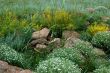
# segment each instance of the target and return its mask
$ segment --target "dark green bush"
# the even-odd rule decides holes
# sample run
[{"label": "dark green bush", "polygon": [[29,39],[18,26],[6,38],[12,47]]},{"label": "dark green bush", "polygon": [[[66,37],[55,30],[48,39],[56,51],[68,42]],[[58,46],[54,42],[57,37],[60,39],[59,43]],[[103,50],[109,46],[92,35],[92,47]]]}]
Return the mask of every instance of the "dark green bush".
[{"label": "dark green bush", "polygon": [[72,62],[69,60],[62,58],[51,58],[47,60],[39,63],[39,65],[36,70],[37,70],[37,73],[81,73],[81,69],[78,68],[77,65],[74,64],[74,62]]},{"label": "dark green bush", "polygon": [[80,34],[80,39],[86,41],[91,41],[92,37],[88,32],[85,31]]}]

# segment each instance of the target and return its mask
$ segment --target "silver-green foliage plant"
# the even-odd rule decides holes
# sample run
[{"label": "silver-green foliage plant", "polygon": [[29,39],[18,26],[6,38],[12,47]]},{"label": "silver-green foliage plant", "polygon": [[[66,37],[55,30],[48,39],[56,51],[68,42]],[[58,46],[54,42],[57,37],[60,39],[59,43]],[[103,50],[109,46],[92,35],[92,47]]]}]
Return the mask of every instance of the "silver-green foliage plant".
[{"label": "silver-green foliage plant", "polygon": [[25,55],[20,53],[19,53],[12,48],[10,47],[6,44],[0,44],[0,60],[2,60],[14,65],[16,65],[24,68],[28,68],[29,67],[31,63],[29,63],[30,61],[26,59]]},{"label": "silver-green foliage plant", "polygon": [[9,62],[9,63],[12,62],[16,61],[18,58],[18,53],[10,47],[5,44],[1,44],[0,47],[0,59],[2,59]]},{"label": "silver-green foliage plant", "polygon": [[53,58],[57,57],[64,58],[68,59],[80,65],[84,64],[85,60],[84,56],[76,49],[72,48],[58,48],[60,49],[55,49],[53,52],[48,55],[48,58]]},{"label": "silver-green foliage plant", "polygon": [[92,44],[98,47],[103,48],[109,50],[110,48],[110,31],[104,31],[106,32],[101,32],[95,33],[97,34],[93,37],[92,41]]},{"label": "silver-green foliage plant", "polygon": [[63,58],[51,58],[47,60],[40,63],[39,62],[39,66],[37,68],[37,73],[81,73],[81,69],[78,68],[77,65],[73,64],[75,63],[71,61]]},{"label": "silver-green foliage plant", "polygon": [[75,40],[74,47],[75,48],[81,52],[85,57],[89,57],[96,56],[96,55],[93,50],[94,48],[91,43],[87,42],[88,41],[77,40],[76,42]]}]

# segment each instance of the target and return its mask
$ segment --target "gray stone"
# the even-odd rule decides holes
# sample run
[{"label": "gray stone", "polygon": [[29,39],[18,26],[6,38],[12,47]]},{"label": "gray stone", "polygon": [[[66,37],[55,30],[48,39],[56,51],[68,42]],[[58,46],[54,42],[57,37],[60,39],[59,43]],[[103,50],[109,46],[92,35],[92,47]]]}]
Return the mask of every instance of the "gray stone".
[{"label": "gray stone", "polygon": [[42,44],[37,44],[35,48],[34,49],[35,51],[40,52],[45,52],[47,50],[47,46]]},{"label": "gray stone", "polygon": [[90,14],[91,13],[95,12],[95,9],[93,8],[87,8],[87,10]]},{"label": "gray stone", "polygon": [[64,39],[68,39],[69,37],[78,38],[80,37],[80,34],[74,31],[64,31],[62,36],[63,36]]},{"label": "gray stone", "polygon": [[47,46],[42,44],[38,44],[37,43],[36,48],[42,49],[43,48],[47,48]]},{"label": "gray stone", "polygon": [[54,48],[60,48],[61,46],[61,39],[59,38],[54,38],[53,40],[48,43],[54,46]]},{"label": "gray stone", "polygon": [[81,39],[70,37],[65,41],[65,43],[64,47],[67,48],[73,48],[76,41]]},{"label": "gray stone", "polygon": [[97,55],[101,56],[105,56],[106,55],[104,51],[103,50],[98,48],[94,48],[93,50]]},{"label": "gray stone", "polygon": [[30,44],[33,46],[37,44],[45,44],[43,45],[48,44],[48,41],[44,38],[38,38],[40,39],[33,40]]}]

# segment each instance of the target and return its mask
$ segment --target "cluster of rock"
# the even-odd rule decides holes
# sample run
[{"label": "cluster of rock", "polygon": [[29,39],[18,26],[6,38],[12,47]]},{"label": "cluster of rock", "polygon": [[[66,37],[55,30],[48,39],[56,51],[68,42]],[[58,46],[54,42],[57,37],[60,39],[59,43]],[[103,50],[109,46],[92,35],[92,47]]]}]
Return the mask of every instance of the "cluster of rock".
[{"label": "cluster of rock", "polygon": [[[33,32],[32,37],[33,40],[31,42],[31,46],[35,47],[34,48],[34,50],[39,51],[43,51],[49,48],[49,47],[47,46],[52,45],[51,49],[52,47],[55,48],[60,48],[61,46],[61,39],[60,38],[56,38],[52,39],[51,37],[50,30],[47,28],[43,28],[43,29],[39,31]],[[74,47],[74,44],[76,40],[81,40],[79,39],[80,35],[80,34],[74,31],[64,31],[62,34],[63,38],[65,39],[63,47],[67,48],[71,48]],[[100,55],[105,55],[104,51],[100,50],[102,49],[95,48],[94,51],[95,52]]]},{"label": "cluster of rock", "polygon": [[[80,35],[76,32],[72,31],[74,32],[70,31],[67,31],[66,31],[63,36],[67,39],[66,40],[64,46],[66,48],[73,48],[76,41],[80,40],[79,37]],[[94,48],[93,50],[97,55],[104,56],[106,55],[104,51],[103,50],[98,48]],[[69,34],[71,32],[70,36]]]},{"label": "cluster of rock", "polygon": [[9,65],[7,62],[1,61],[0,62],[0,73],[33,73],[29,70],[24,70],[18,67]]},{"label": "cluster of rock", "polygon": [[50,30],[48,28],[44,28],[39,31],[37,31],[33,32],[32,36],[32,40],[30,44],[32,44],[30,45],[34,47],[34,50],[38,51],[41,50],[39,51],[43,50],[46,50],[48,46],[48,45],[52,44],[57,46],[55,47],[60,47],[60,38],[56,38],[52,39],[51,37]]}]

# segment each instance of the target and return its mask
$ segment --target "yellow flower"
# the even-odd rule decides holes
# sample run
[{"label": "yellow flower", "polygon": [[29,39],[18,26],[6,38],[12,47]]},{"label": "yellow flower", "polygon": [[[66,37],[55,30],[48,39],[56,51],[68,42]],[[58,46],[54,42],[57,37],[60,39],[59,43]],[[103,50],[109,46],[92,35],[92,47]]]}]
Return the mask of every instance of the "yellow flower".
[{"label": "yellow flower", "polygon": [[109,28],[106,24],[102,23],[99,24],[95,23],[93,24],[95,25],[91,25],[88,27],[88,31],[91,32],[89,33],[93,35],[97,33],[98,32],[108,31],[109,29]]}]

